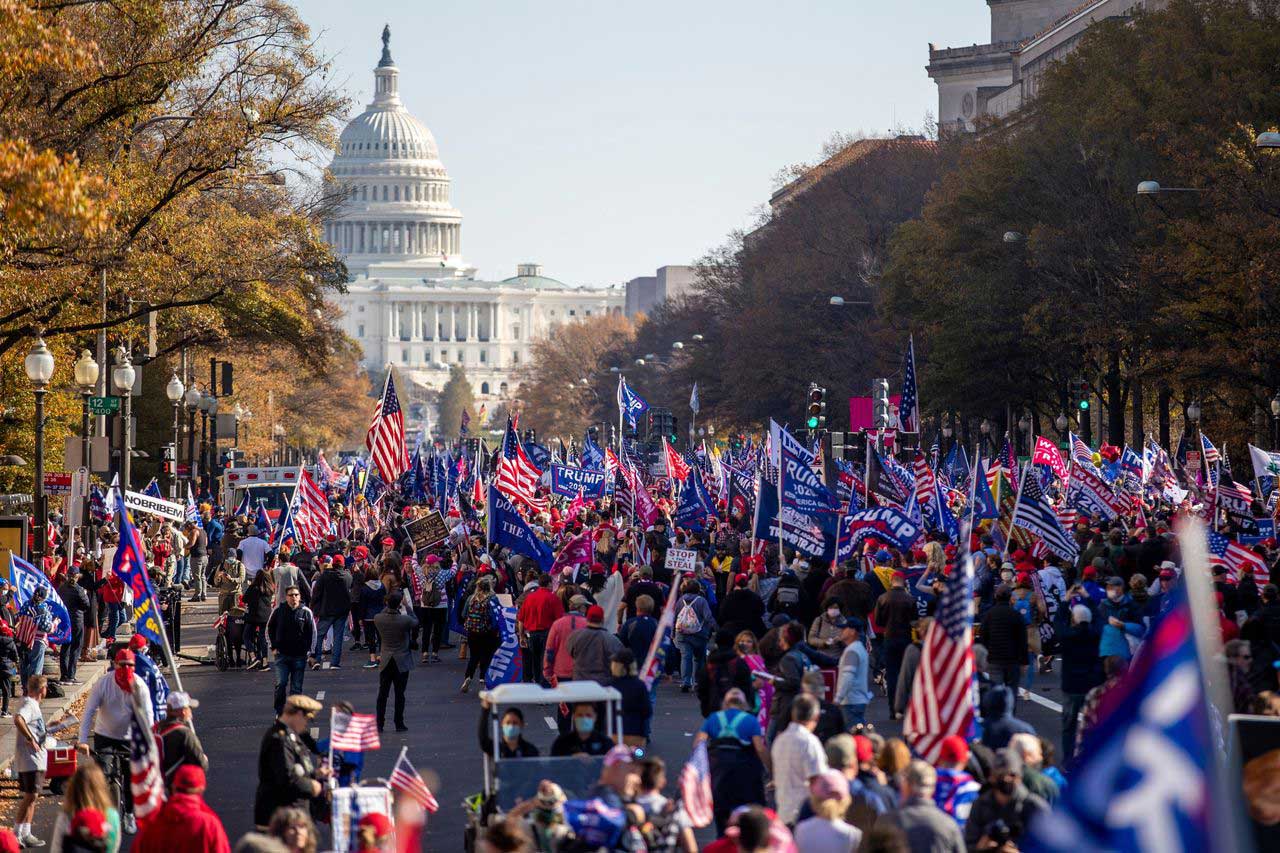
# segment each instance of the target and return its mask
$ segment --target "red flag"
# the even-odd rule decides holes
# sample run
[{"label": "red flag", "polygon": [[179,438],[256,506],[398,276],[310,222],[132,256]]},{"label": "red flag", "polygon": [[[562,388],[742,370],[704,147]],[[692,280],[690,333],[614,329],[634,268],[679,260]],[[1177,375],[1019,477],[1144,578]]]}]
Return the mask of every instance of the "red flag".
[{"label": "red flag", "polygon": [[689,476],[691,468],[673,447],[667,441],[663,436],[662,441],[668,475],[674,480],[684,482]]},{"label": "red flag", "polygon": [[1068,475],[1067,466],[1058,447],[1045,436],[1038,436],[1032,458],[1033,464],[1041,464],[1048,465],[1056,476],[1065,480]]}]

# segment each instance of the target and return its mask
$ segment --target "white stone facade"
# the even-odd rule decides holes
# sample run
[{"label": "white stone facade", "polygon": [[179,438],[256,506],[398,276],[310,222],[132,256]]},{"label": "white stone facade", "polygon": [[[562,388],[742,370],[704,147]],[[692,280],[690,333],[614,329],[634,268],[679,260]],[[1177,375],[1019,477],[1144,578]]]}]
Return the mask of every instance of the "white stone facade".
[{"label": "white stone facade", "polygon": [[344,314],[344,330],[362,346],[365,366],[376,371],[391,363],[412,386],[401,390],[409,400],[427,404],[448,379],[450,365],[463,364],[477,398],[493,402],[515,394],[520,369],[529,362],[533,342],[561,323],[601,313],[622,313],[623,289],[572,287],[545,275],[537,264],[521,264],[515,276],[498,281],[482,281],[462,257],[462,213],[450,204],[450,179],[430,131],[404,108],[398,94],[398,71],[389,53],[389,30],[384,29],[382,57],[376,69],[374,101],[345,127],[329,171],[346,197],[335,217],[325,224],[325,238],[344,255],[350,275],[347,292],[334,298]]}]

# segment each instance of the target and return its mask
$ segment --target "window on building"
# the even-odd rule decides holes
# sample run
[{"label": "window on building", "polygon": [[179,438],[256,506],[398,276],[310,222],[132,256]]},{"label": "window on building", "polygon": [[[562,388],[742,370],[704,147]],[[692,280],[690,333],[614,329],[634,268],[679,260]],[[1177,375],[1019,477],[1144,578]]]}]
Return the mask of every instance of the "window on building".
[{"label": "window on building", "polygon": [[512,352],[512,365],[520,365],[520,352]]},{"label": "window on building", "polygon": [[575,316],[576,316],[576,311],[573,309],[569,309],[568,313],[570,317]]},{"label": "window on building", "polygon": [[400,188],[398,185],[394,187],[394,193],[393,193],[395,201],[400,201]]},{"label": "window on building", "polygon": [[409,359],[409,354],[407,349],[402,349],[400,354],[402,363],[408,363]]},{"label": "window on building", "polygon": [[479,362],[483,364],[487,362],[487,351],[483,349],[479,350]]},{"label": "window on building", "polygon": [[512,325],[512,337],[517,340],[521,339],[520,338],[520,325]]},{"label": "window on building", "polygon": [[364,328],[365,328],[363,324],[359,324],[357,327],[357,336],[363,338],[365,334]]},{"label": "window on building", "polygon": [[460,349],[457,352],[457,363],[461,364],[464,363],[464,359],[465,355],[464,350]]},{"label": "window on building", "polygon": [[361,186],[361,201],[368,201],[368,186]]},{"label": "window on building", "polygon": [[584,312],[585,316],[590,316],[592,315],[592,311],[590,309],[586,309]]},{"label": "window on building", "polygon": [[480,393],[486,395],[490,394],[490,387],[488,382],[482,382],[480,388]]}]

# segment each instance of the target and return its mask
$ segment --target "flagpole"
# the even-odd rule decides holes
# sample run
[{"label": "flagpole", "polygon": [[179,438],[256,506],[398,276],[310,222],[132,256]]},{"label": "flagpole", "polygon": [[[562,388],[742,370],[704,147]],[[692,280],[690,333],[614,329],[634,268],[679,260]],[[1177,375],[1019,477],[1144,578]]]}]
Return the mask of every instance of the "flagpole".
[{"label": "flagpole", "polygon": [[334,717],[336,710],[335,706],[331,705],[330,735],[328,741],[328,765],[332,774],[330,778],[336,783],[337,774],[333,772],[334,766],[334,748],[333,744],[334,722]]},{"label": "flagpole", "polygon": [[[1002,558],[1008,555],[1009,545],[1012,540],[1020,503],[1020,499],[1025,482],[1026,476],[1026,469],[1024,468],[1020,471],[1019,484],[1015,500],[1014,511],[1011,518],[1009,533],[1005,538],[1002,554]],[[997,512],[999,512],[999,505],[997,502]],[[998,524],[999,519],[997,518],[995,523]]]}]

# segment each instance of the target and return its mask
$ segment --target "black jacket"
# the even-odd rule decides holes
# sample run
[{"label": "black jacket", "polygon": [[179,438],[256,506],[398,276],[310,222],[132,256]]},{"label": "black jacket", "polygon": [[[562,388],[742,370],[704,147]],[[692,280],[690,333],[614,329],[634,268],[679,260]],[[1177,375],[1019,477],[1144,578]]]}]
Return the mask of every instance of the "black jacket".
[{"label": "black jacket", "polygon": [[875,622],[886,639],[909,640],[911,636],[911,624],[917,620],[919,612],[915,600],[911,594],[902,588],[893,588],[883,594],[877,599],[874,609]]},{"label": "black jacket", "polygon": [[729,591],[720,602],[718,620],[722,628],[732,630],[735,635],[740,631],[749,630],[758,638],[764,634],[766,630],[763,619],[765,610],[764,603],[759,595],[749,589],[742,588]]},{"label": "black jacket", "polygon": [[73,632],[82,632],[84,627],[85,615],[90,610],[90,602],[89,597],[84,588],[74,581],[68,580],[61,585],[58,592],[66,608],[71,620]]},{"label": "black jacket", "polygon": [[271,615],[273,607],[273,597],[271,593],[256,588],[250,587],[246,592],[244,596],[246,611],[245,620],[247,624],[257,624],[266,625]]},{"label": "black jacket", "polygon": [[[511,749],[503,739],[499,738],[499,758],[506,759],[524,757],[539,757],[539,751],[537,747],[527,741],[521,735],[515,750]],[[492,755],[494,743],[489,725],[489,710],[482,708],[480,715],[478,729],[478,739],[481,751],[486,755]]]},{"label": "black jacket", "polygon": [[999,666],[1027,665],[1028,659],[1027,625],[1010,603],[997,603],[990,608],[982,619],[980,627],[980,640],[987,649],[989,664]]},{"label": "black jacket", "polygon": [[304,657],[311,653],[314,646],[315,634],[315,625],[314,618],[309,608],[301,605],[295,609],[290,609],[287,604],[282,604],[273,611],[267,624],[267,632],[271,649],[282,655],[296,657]]},{"label": "black jacket", "polygon": [[306,734],[296,734],[278,720],[265,735],[260,746],[258,765],[258,782],[254,807],[254,823],[266,826],[278,807],[297,805],[307,809],[313,797],[311,792],[317,766],[314,741]]},{"label": "black jacket", "polygon": [[312,589],[312,600],[311,605],[317,618],[341,619],[347,616],[351,608],[351,575],[344,570],[327,569],[320,572],[315,579]]},{"label": "black jacket", "polygon": [[1037,815],[1047,812],[1049,807],[1045,800],[1027,790],[1026,786],[1019,783],[1009,803],[1002,805],[998,803],[993,789],[986,789],[973,804],[965,828],[965,841],[969,848],[974,850],[988,827],[996,820],[1002,820],[1011,830],[1010,840],[1016,843],[1024,837],[1031,822]]},{"label": "black jacket", "polygon": [[[1065,624],[1067,620],[1056,620],[1055,634],[1059,642],[1059,648],[1062,658],[1061,687],[1065,694],[1084,694],[1104,681],[1099,654],[1099,635],[1093,630],[1092,623],[1073,625]],[[1065,606],[1061,611],[1070,612]]]},{"label": "black jacket", "polygon": [[735,652],[732,648],[718,648],[707,655],[706,666],[697,673],[697,695],[699,699],[702,715],[706,717],[720,709],[725,694],[734,687],[742,689],[750,706],[754,705],[754,690],[750,668]]}]

